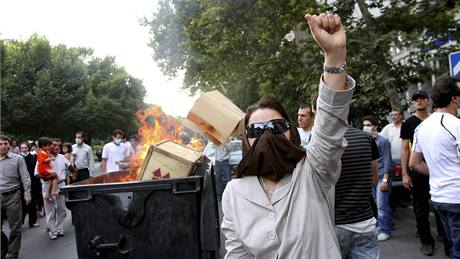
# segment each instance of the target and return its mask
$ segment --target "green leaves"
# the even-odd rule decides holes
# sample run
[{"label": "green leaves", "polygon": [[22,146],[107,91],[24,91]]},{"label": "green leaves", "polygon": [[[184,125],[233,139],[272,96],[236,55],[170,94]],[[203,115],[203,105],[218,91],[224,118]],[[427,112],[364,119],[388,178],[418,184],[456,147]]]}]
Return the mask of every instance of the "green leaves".
[{"label": "green leaves", "polygon": [[[351,111],[351,117],[357,119],[369,113],[386,114],[391,108],[398,109],[406,105],[403,93],[414,84],[430,80],[432,74],[437,75],[447,72],[447,53],[459,47],[460,37],[459,24],[454,18],[455,10],[447,10],[444,1],[420,1],[416,0],[394,1],[375,1],[355,0],[319,1],[211,0],[162,0],[152,20],[144,23],[151,28],[151,45],[155,52],[154,57],[166,75],[173,75],[180,70],[185,70],[184,88],[192,93],[217,89],[223,92],[243,110],[263,95],[273,95],[285,105],[291,114],[295,114],[299,103],[309,101],[312,93],[316,92],[323,61],[321,50],[310,37],[303,17],[305,13],[316,13],[327,11],[338,13],[346,27],[348,40],[348,71],[358,83]],[[447,35],[453,40],[450,45],[440,47],[435,44],[437,39]],[[429,65],[432,60],[440,60],[438,68]],[[292,41],[285,38],[288,33],[296,35]]]},{"label": "green leaves", "polygon": [[122,128],[133,131],[134,112],[144,106],[143,99],[145,92],[142,81],[132,77],[122,68],[116,65],[114,57],[96,58],[92,57],[92,50],[83,48],[68,48],[64,45],[51,46],[46,38],[35,35],[23,42],[17,41],[0,42],[2,57],[1,63],[2,73],[1,83],[2,113],[2,126],[1,130],[19,137],[36,138],[42,136],[60,137],[64,139],[72,139],[75,131],[83,130],[89,133],[89,137],[105,138],[116,128]]}]

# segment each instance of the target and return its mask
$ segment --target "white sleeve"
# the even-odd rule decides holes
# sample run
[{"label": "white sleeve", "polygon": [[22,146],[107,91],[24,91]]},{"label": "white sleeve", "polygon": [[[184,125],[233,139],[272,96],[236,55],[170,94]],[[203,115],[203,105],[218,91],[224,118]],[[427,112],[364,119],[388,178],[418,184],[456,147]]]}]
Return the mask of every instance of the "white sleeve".
[{"label": "white sleeve", "polygon": [[109,152],[108,150],[109,148],[107,143],[106,145],[104,145],[102,153],[102,157],[103,159],[107,159],[108,157],[108,152]]},{"label": "white sleeve", "polygon": [[414,134],[412,150],[411,151],[419,153],[422,153],[422,149],[419,142],[419,130],[418,132],[419,127],[418,126],[415,130]]},{"label": "white sleeve", "polygon": [[380,134],[386,138],[389,139],[388,132],[389,134],[389,125],[391,124],[389,124],[385,126],[382,130]]}]

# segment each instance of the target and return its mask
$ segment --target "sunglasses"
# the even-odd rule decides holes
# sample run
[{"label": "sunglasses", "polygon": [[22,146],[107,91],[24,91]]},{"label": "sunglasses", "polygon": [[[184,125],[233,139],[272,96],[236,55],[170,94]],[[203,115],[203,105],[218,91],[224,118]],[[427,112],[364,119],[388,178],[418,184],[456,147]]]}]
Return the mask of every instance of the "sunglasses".
[{"label": "sunglasses", "polygon": [[246,127],[246,134],[248,138],[257,138],[259,137],[267,130],[274,134],[281,134],[287,131],[290,127],[289,123],[284,119],[275,119],[270,121],[253,123]]}]

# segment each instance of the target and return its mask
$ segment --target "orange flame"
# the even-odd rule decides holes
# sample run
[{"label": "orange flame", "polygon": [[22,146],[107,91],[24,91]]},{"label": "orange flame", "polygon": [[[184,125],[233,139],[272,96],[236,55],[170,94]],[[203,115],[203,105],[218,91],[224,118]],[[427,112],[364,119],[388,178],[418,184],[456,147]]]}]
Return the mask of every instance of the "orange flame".
[{"label": "orange flame", "polygon": [[130,163],[135,169],[138,174],[148,152],[148,150],[151,145],[163,140],[168,139],[177,143],[183,144],[200,151],[204,149],[204,144],[199,138],[190,138],[184,129],[184,127],[177,122],[177,119],[162,112],[160,108],[154,105],[150,107],[136,112],[135,115],[141,125],[141,126],[138,130],[138,134],[140,138],[139,148],[132,157]]}]

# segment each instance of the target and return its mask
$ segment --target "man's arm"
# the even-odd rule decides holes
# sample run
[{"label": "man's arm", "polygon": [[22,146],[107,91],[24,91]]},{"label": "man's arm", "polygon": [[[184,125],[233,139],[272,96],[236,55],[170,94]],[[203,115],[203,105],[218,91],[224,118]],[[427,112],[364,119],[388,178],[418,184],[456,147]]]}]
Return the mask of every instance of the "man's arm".
[{"label": "man's arm", "polygon": [[377,160],[372,160],[371,162],[372,178],[372,182],[374,187],[376,187],[378,184],[378,164]]},{"label": "man's arm", "polygon": [[25,161],[26,160],[21,157],[18,160],[18,169],[19,173],[22,183],[24,191],[24,199],[27,206],[30,203],[31,199],[31,181],[27,168]]},{"label": "man's arm", "polygon": [[89,146],[87,153],[87,157],[89,164],[90,177],[91,176],[93,176],[94,168],[95,170],[95,165],[92,149],[89,145],[88,148]]},{"label": "man's arm", "polygon": [[414,143],[412,153],[410,157],[409,163],[409,167],[414,169],[415,171],[424,175],[429,176],[429,169],[426,163],[423,159],[423,151],[420,144],[419,137],[419,131],[420,127],[421,126],[417,127],[414,133]]},{"label": "man's arm", "polygon": [[409,168],[408,166],[410,153],[409,140],[410,139],[402,139],[401,159],[401,164],[403,183],[404,187],[410,190],[413,186],[412,185],[411,178],[409,174]]},{"label": "man's arm", "polygon": [[427,165],[423,159],[423,154],[418,152],[413,152],[411,156],[410,155],[409,166],[410,168],[414,168],[417,172],[427,176],[429,176],[429,170]]},{"label": "man's arm", "polygon": [[106,172],[106,170],[107,158],[102,158],[101,169],[102,167],[102,174],[105,174]]},{"label": "man's arm", "polygon": [[[390,176],[391,164],[392,160],[391,159],[391,145],[388,140],[384,138],[383,145],[382,155],[384,167],[383,168],[384,172],[383,179],[385,179],[388,181]],[[383,181],[381,190],[383,191],[387,191],[389,189],[389,185],[388,182],[384,182]]]},{"label": "man's arm", "polygon": [[108,144],[107,144],[105,145],[104,146],[102,152],[102,159],[101,166],[102,174],[105,174],[107,171],[107,167],[106,169],[107,165],[108,153],[109,152],[108,149]]}]

